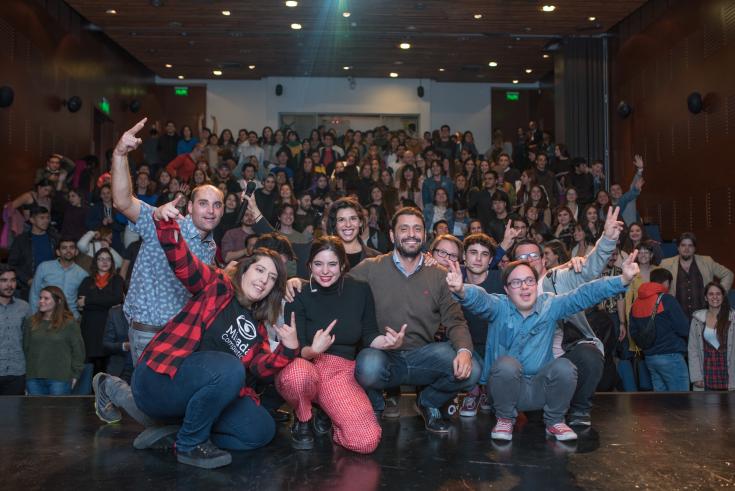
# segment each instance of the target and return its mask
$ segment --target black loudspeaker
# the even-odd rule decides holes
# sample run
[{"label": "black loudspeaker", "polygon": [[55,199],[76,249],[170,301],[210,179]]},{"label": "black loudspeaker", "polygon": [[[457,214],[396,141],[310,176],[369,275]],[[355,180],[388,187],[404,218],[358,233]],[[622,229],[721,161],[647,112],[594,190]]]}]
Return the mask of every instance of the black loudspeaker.
[{"label": "black loudspeaker", "polygon": [[2,86],[0,89],[0,107],[8,107],[13,104],[14,98],[14,91],[11,87],[7,86]]},{"label": "black loudspeaker", "polygon": [[281,84],[277,84],[275,88],[275,92],[276,96],[281,96],[283,93],[283,87]]},{"label": "black loudspeaker", "polygon": [[704,103],[702,95],[698,92],[692,92],[687,99],[687,106],[689,111],[693,114],[697,114],[701,112],[704,108]]},{"label": "black loudspeaker", "polygon": [[619,116],[624,119],[628,117],[633,112],[633,108],[625,101],[621,101],[617,107],[617,111]]},{"label": "black loudspeaker", "polygon": [[61,103],[66,106],[70,113],[74,113],[78,112],[82,106],[82,99],[77,96],[73,96]]},{"label": "black loudspeaker", "polygon": [[141,103],[139,100],[135,99],[130,102],[129,107],[130,111],[133,113],[137,113],[141,108]]},{"label": "black loudspeaker", "polygon": [[423,86],[418,86],[417,90],[417,94],[419,98],[422,98],[424,95],[424,90]]}]

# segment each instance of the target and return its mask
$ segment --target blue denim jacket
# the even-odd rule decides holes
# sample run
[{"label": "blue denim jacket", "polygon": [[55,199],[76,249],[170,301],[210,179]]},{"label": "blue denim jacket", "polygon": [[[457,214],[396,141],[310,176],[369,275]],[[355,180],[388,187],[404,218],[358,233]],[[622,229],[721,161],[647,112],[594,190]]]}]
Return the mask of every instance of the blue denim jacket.
[{"label": "blue denim jacket", "polygon": [[620,276],[604,278],[587,283],[567,293],[556,295],[547,292],[539,295],[531,314],[524,318],[506,295],[489,294],[477,286],[466,284],[464,298],[458,299],[461,306],[476,315],[487,319],[490,323],[486,345],[485,361],[480,383],[485,384],[494,361],[501,356],[511,356],[522,364],[524,376],[531,377],[553,359],[552,345],[557,321],[596,304],[609,297],[613,296],[626,290]]}]

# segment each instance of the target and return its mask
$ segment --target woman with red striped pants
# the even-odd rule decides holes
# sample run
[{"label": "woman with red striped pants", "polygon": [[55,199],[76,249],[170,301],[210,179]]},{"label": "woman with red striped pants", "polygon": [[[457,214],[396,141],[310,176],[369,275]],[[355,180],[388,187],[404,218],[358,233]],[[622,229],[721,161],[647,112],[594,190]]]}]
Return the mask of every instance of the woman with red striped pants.
[{"label": "woman with red striped pants", "polygon": [[[385,335],[378,334],[373,297],[369,286],[365,283],[344,276],[349,266],[342,241],[333,235],[314,240],[308,262],[311,272],[309,283],[284,310],[286,319],[294,312],[302,355],[284,368],[276,377],[276,389],[294,410],[295,418],[291,431],[293,448],[303,450],[313,449],[314,433],[328,433],[330,418],[334,427],[333,436],[334,442],[357,453],[372,453],[380,442],[382,430],[373,413],[372,406],[366,394],[354,377],[355,359],[359,345],[382,349],[395,349],[401,346],[405,332],[405,324],[398,333],[387,326]],[[313,404],[317,404],[322,411],[314,411]]]}]

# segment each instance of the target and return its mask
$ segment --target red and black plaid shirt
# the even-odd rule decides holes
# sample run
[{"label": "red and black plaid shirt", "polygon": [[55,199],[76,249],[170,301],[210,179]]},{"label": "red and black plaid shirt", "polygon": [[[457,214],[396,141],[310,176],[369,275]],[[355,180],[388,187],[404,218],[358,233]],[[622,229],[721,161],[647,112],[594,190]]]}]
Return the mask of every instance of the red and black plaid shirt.
[{"label": "red and black plaid shirt", "polygon": [[[178,223],[173,221],[156,221],[158,238],[174,274],[193,295],[180,312],[174,316],[150,342],[140,357],[139,363],[145,363],[154,371],[174,377],[181,362],[192,353],[197,351],[203,332],[211,326],[220,310],[236,299],[234,289],[229,278],[219,269],[208,266],[191,253],[181,235]],[[243,365],[259,378],[265,378],[275,374],[297,357],[299,351],[286,348],[281,344],[272,352],[269,344],[267,330],[263,324],[259,323],[257,329],[261,342],[251,347],[241,358]],[[240,396],[251,395],[245,386],[241,391]]]}]

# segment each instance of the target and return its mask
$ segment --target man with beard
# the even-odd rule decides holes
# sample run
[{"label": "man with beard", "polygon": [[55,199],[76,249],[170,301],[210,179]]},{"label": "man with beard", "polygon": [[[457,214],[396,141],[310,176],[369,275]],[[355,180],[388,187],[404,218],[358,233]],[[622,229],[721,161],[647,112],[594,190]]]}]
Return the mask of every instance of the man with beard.
[{"label": "man with beard", "polygon": [[733,272],[726,267],[716,262],[710,256],[696,255],[696,236],[692,233],[684,232],[678,240],[678,255],[673,257],[664,259],[659,266],[670,271],[673,278],[670,287],[670,294],[675,296],[690,321],[694,311],[706,308],[704,286],[717,278],[726,292],[730,290],[733,282]]},{"label": "man with beard", "polygon": [[14,297],[17,285],[15,269],[6,264],[0,264],[0,361],[0,395],[25,395],[25,358],[23,350],[23,322],[31,313],[29,304],[23,300]]},{"label": "man with beard", "polygon": [[[136,136],[147,120],[143,120],[123,134],[113,153],[112,170],[112,189],[115,208],[131,222],[131,229],[140,235],[143,241],[134,265],[128,294],[125,300],[123,311],[130,322],[130,347],[132,358],[136,362],[148,343],[174,315],[178,313],[191,296],[185,286],[178,280],[169,266],[157,235],[153,217],[155,208],[136,198],[132,192],[127,156],[143,142]],[[193,189],[188,206],[188,215],[179,222],[183,237],[192,253],[207,264],[213,264],[216,246],[211,233],[221,220],[224,210],[224,195],[219,189],[211,185],[202,185]],[[102,373],[95,375],[93,386],[96,395],[95,406],[97,414],[107,424],[120,420],[121,416],[117,407],[122,407],[135,419],[146,426],[152,425],[152,421],[135,406],[129,386],[121,379]],[[134,444],[135,448],[147,448],[159,439],[176,432],[167,426],[162,434],[159,427],[141,434]]]},{"label": "man with beard", "polygon": [[[414,207],[404,207],[396,212],[392,219],[390,235],[395,246],[392,252],[364,260],[349,272],[351,276],[370,285],[375,301],[378,325],[383,329],[387,326],[394,328],[407,324],[405,339],[401,350],[385,351],[368,348],[361,350],[356,362],[355,377],[366,390],[378,416],[387,407],[382,395],[382,390],[405,385],[424,386],[415,404],[424,421],[426,429],[432,432],[447,433],[451,424],[442,417],[440,407],[455,397],[458,392],[468,390],[476,384],[482,367],[472,356],[472,340],[460,307],[452,298],[445,281],[446,269],[425,265],[421,251],[425,238],[425,225],[422,212]],[[434,342],[434,336],[440,325],[445,328],[449,342]]]},{"label": "man with beard", "polygon": [[29,303],[33,312],[37,311],[40,293],[43,288],[49,286],[57,286],[63,291],[70,309],[76,319],[80,320],[80,314],[77,302],[79,285],[89,275],[84,269],[74,262],[78,252],[75,239],[67,238],[60,238],[56,251],[57,259],[46,261],[39,265],[34,275],[29,296]]}]

